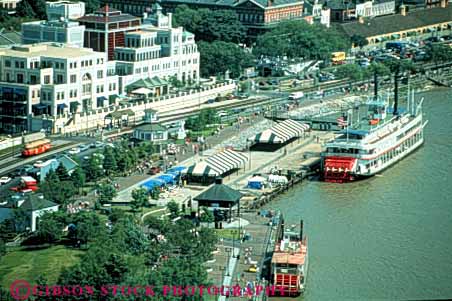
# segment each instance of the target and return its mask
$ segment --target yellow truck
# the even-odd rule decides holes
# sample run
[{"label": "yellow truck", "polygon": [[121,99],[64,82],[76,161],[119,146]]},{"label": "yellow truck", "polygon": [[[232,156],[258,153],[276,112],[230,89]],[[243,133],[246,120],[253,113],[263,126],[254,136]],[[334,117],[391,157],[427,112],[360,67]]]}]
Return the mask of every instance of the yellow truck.
[{"label": "yellow truck", "polygon": [[346,53],[344,52],[333,52],[331,55],[331,61],[333,65],[337,65],[344,64],[346,59]]}]

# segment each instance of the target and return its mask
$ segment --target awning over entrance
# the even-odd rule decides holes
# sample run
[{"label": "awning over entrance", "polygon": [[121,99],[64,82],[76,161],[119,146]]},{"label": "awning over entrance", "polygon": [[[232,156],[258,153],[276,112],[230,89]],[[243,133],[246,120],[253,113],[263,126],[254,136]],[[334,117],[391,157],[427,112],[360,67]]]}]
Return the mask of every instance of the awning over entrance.
[{"label": "awning over entrance", "polygon": [[142,87],[144,88],[139,88],[135,90],[132,91],[133,94],[148,95],[152,93],[153,93],[153,91],[147,88]]},{"label": "awning over entrance", "polygon": [[264,131],[248,139],[257,143],[279,144],[284,143],[293,138],[301,137],[305,131],[309,130],[309,125],[300,123],[300,122],[289,119],[277,124],[271,128]]},{"label": "awning over entrance", "polygon": [[34,108],[39,109],[45,109],[49,106],[48,105],[40,103],[38,104],[33,105]]}]

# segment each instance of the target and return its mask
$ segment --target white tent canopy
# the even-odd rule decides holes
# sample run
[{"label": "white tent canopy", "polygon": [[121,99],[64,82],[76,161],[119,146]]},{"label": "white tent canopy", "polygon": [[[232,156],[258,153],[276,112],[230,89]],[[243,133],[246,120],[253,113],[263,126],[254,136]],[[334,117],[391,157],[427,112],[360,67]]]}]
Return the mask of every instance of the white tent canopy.
[{"label": "white tent canopy", "polygon": [[244,154],[235,151],[229,150],[224,150],[207,158],[206,160],[195,164],[191,166],[185,171],[183,173],[192,175],[193,176],[219,176],[224,174],[234,169],[238,169],[245,165],[249,158]]},{"label": "white tent canopy", "polygon": [[305,124],[289,119],[286,120],[275,125],[271,128],[264,131],[248,139],[257,143],[279,144],[284,143],[293,138],[301,137],[305,131],[309,130],[309,125]]}]

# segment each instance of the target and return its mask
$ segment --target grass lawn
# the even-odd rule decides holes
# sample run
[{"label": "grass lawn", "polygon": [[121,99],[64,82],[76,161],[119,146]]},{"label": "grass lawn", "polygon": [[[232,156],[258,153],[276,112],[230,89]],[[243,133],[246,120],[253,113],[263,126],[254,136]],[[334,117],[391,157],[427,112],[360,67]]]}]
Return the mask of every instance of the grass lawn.
[{"label": "grass lawn", "polygon": [[35,283],[38,275],[43,275],[47,280],[48,285],[56,283],[60,273],[64,267],[68,267],[77,263],[84,251],[66,248],[66,247],[58,245],[43,249],[33,250],[25,250],[21,249],[9,252],[0,259],[0,283],[2,287],[8,288],[14,280],[21,279],[26,280],[31,283]]},{"label": "grass lawn", "polygon": [[239,230],[237,229],[216,229],[217,236],[220,238],[231,239],[239,239]]}]

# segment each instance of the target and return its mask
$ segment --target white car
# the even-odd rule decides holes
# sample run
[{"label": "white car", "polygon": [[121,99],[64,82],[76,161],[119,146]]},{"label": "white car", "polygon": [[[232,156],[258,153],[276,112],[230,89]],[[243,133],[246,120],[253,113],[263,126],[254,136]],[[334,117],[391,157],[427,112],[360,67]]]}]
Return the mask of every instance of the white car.
[{"label": "white car", "polygon": [[80,148],[76,147],[72,148],[67,152],[71,155],[74,155],[80,153]]},{"label": "white car", "polygon": [[6,184],[12,180],[10,177],[1,177],[0,180],[0,185],[2,185]]},{"label": "white car", "polygon": [[89,147],[88,145],[81,145],[79,146],[80,152],[82,152],[86,151],[90,148]]}]

